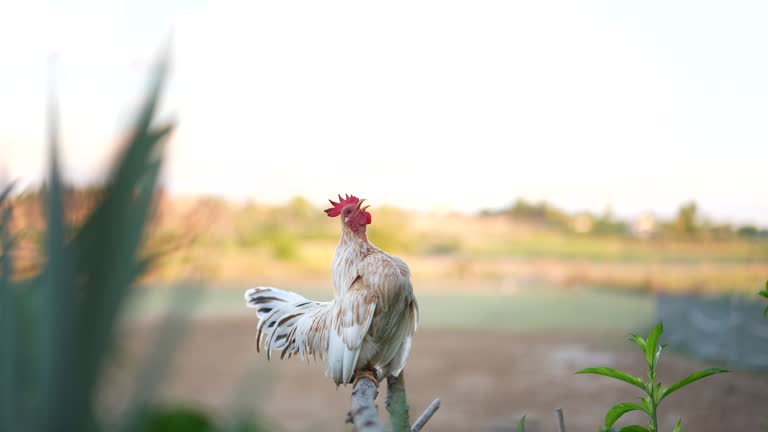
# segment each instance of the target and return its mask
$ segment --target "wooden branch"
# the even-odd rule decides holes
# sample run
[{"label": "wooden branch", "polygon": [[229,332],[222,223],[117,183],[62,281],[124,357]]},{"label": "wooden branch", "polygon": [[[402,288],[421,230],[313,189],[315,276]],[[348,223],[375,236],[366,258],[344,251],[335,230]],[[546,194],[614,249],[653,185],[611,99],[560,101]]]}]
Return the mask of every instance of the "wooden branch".
[{"label": "wooden branch", "polygon": [[388,392],[386,400],[386,408],[390,415],[392,428],[392,432],[410,432],[411,428],[410,424],[409,409],[406,394],[404,380],[404,372],[398,377],[391,376],[387,377],[387,382]]},{"label": "wooden branch", "polygon": [[557,423],[557,432],[565,432],[564,418],[563,413],[563,409],[559,408],[555,410],[555,411]]},{"label": "wooden branch", "polygon": [[351,398],[351,408],[349,415],[357,432],[380,432],[383,430],[375,403],[375,400],[378,394],[378,384],[372,379],[367,376],[362,376],[355,382]]},{"label": "wooden branch", "polygon": [[438,410],[440,406],[440,399],[435,399],[427,408],[424,412],[416,421],[411,428],[411,432],[419,432],[426,424],[434,414]]},{"label": "wooden branch", "polygon": [[[440,399],[435,399],[411,427],[409,423],[409,409],[405,389],[404,376],[401,372],[400,377],[387,377],[388,393],[386,401],[386,408],[390,415],[393,432],[419,432],[426,424],[440,407]],[[353,423],[356,432],[379,432],[383,430],[375,403],[378,392],[378,384],[370,376],[359,376],[354,386],[351,398],[351,409],[349,413],[348,422]]]}]

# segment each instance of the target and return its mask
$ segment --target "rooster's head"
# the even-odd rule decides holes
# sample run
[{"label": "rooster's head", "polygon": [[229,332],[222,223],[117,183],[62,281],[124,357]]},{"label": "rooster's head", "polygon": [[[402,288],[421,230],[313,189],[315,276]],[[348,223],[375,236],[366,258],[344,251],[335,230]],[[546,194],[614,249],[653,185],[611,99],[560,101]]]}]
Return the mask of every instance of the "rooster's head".
[{"label": "rooster's head", "polygon": [[342,216],[342,222],[348,226],[354,232],[365,232],[366,226],[371,223],[371,214],[366,209],[370,206],[361,206],[366,199],[360,199],[354,196],[346,195],[343,199],[341,195],[338,195],[339,201],[337,202],[330,200],[332,207],[325,210],[329,217]]}]

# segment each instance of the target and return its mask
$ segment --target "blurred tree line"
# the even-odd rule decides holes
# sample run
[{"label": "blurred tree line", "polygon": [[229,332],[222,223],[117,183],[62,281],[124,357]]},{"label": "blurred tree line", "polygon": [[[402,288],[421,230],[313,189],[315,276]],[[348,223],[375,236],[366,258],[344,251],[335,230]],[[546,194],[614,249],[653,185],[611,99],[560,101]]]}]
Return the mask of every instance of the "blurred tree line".
[{"label": "blurred tree line", "polygon": [[649,214],[639,217],[637,221],[621,220],[614,215],[609,206],[601,213],[584,212],[570,213],[545,201],[534,202],[519,198],[512,205],[498,210],[482,210],[479,215],[484,216],[503,215],[518,221],[555,230],[586,234],[628,236],[638,235],[638,227],[644,218],[650,218],[652,226],[647,228],[651,233],[650,237],[669,237],[683,239],[768,239],[768,229],[750,225],[734,225],[726,223],[719,223],[706,219],[700,214],[698,206],[695,201],[686,202],[680,205],[675,216],[670,221],[659,220],[656,216]]},{"label": "blurred tree line", "polygon": [[[518,199],[510,206],[497,210],[484,210],[478,215],[409,211],[386,205],[373,207],[373,224],[368,233],[372,243],[394,253],[413,256],[453,256],[458,258],[518,256],[582,257],[588,259],[664,259],[763,260],[768,252],[768,230],[750,225],[740,226],[713,222],[702,216],[695,202],[682,203],[674,217],[664,221],[651,214],[644,214],[634,220],[620,219],[609,206],[601,212],[568,212],[549,203]],[[325,276],[339,233],[338,220],[330,220],[320,208],[299,195],[277,206],[255,202],[234,203],[213,195],[185,198],[171,197],[159,189],[153,196],[154,211],[148,222],[145,252],[164,257],[147,273],[145,280],[170,281],[193,274],[214,279],[237,279],[257,274],[278,277],[292,274],[298,278]],[[43,204],[46,190],[29,190],[9,198],[13,214],[11,231],[17,238],[14,261],[14,274],[18,277],[30,276],[40,270],[45,226]],[[76,229],[104,195],[104,186],[91,186],[86,188],[63,187],[64,217],[70,230]],[[696,243],[707,244],[705,248],[695,247]]]}]

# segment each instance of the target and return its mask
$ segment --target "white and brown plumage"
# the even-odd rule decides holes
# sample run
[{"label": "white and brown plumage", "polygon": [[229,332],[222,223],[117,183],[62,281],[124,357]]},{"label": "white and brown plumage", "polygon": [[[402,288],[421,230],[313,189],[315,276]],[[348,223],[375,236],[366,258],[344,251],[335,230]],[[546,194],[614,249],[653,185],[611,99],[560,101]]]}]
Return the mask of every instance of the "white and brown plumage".
[{"label": "white and brown plumage", "polygon": [[355,374],[376,374],[379,379],[390,375],[398,376],[404,367],[410,351],[412,337],[418,322],[418,308],[410,280],[410,270],[404,261],[379,249],[367,240],[366,229],[372,217],[362,205],[363,201],[353,196],[339,197],[339,203],[331,201],[332,207],[325,211],[330,217],[341,216],[342,234],[336,249],[332,266],[334,298],[331,302],[317,302],[308,300],[299,294],[270,287],[251,288],[244,294],[248,307],[255,308],[259,320],[257,330],[257,344],[264,347],[269,358],[273,350],[279,350],[281,358],[295,356],[305,359],[318,356],[325,360],[325,374],[333,379],[336,385],[350,383]]}]

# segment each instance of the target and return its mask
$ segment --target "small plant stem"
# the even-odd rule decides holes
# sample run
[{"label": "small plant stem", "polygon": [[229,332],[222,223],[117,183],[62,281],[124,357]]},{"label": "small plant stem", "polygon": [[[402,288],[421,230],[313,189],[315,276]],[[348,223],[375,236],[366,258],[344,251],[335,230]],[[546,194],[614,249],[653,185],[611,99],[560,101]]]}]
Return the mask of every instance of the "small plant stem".
[{"label": "small plant stem", "polygon": [[409,409],[406,394],[404,380],[404,372],[398,377],[391,376],[387,377],[387,382],[388,392],[386,400],[386,408],[390,415],[392,428],[392,432],[410,432],[411,429],[409,417]]},{"label": "small plant stem", "polygon": [[648,388],[651,405],[651,409],[650,418],[651,416],[650,432],[658,432],[657,407],[657,396],[655,393],[655,384],[656,372],[655,367],[652,363],[649,367],[650,368],[649,377],[649,381]]},{"label": "small plant stem", "polygon": [[440,399],[435,399],[427,408],[411,427],[411,432],[419,432],[426,424],[440,407]]},{"label": "small plant stem", "polygon": [[563,411],[560,407],[555,410],[557,426],[557,432],[565,432],[565,427],[564,420]]}]

